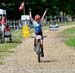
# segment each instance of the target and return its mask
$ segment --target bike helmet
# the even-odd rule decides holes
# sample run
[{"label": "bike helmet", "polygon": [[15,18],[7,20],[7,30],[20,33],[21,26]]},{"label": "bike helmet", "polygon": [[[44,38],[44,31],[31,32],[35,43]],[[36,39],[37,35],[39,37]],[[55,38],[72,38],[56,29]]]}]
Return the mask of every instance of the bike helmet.
[{"label": "bike helmet", "polygon": [[38,15],[35,15],[34,19],[35,21],[39,21],[40,19],[40,15],[36,14]]}]

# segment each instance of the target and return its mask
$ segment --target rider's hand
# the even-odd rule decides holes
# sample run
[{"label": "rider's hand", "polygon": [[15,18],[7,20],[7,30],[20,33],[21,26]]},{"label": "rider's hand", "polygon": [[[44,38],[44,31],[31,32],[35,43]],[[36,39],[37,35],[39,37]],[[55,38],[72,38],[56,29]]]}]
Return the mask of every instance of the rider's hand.
[{"label": "rider's hand", "polygon": [[31,11],[30,7],[29,10],[30,11]]},{"label": "rider's hand", "polygon": [[46,11],[48,11],[48,8],[46,8]]}]

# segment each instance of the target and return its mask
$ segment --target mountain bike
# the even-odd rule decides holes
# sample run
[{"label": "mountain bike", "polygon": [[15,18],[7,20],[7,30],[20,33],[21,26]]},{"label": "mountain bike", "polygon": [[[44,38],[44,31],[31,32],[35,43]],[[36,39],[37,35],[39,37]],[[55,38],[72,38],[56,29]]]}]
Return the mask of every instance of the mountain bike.
[{"label": "mountain bike", "polygon": [[[31,37],[36,39],[36,45],[35,49],[37,50],[35,50],[38,58],[38,62],[40,62],[41,54],[42,54],[41,41],[42,36],[41,35],[37,35],[35,36],[31,36]],[[45,37],[47,36],[43,36],[43,38]]]}]

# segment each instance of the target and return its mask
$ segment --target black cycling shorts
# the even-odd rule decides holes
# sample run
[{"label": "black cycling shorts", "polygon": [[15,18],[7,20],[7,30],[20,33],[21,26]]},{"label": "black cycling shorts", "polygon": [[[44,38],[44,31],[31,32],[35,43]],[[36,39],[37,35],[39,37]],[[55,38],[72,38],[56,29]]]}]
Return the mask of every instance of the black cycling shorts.
[{"label": "black cycling shorts", "polygon": [[36,33],[38,32],[35,32],[36,35],[41,35],[42,37],[42,41],[43,39],[43,34],[41,30],[40,32]]}]

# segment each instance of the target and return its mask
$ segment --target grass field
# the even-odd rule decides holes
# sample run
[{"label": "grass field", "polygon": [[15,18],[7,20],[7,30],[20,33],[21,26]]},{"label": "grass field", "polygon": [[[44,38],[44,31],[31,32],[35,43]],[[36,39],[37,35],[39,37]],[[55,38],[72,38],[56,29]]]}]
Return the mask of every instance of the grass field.
[{"label": "grass field", "polygon": [[2,61],[4,58],[5,57],[11,53],[13,53],[16,46],[17,47],[20,43],[21,45],[22,39],[22,30],[18,30],[18,31],[13,30],[11,33],[12,33],[12,42],[11,43],[8,41],[3,42],[5,43],[0,43],[0,64],[1,64],[4,62]]},{"label": "grass field", "polygon": [[64,38],[64,42],[69,46],[73,48],[75,48],[75,27],[69,29],[67,29],[61,33],[62,37]]}]

